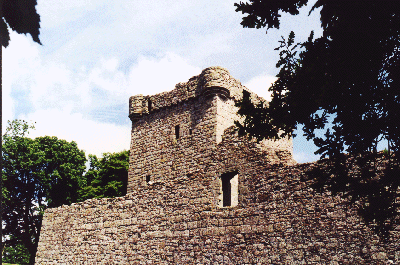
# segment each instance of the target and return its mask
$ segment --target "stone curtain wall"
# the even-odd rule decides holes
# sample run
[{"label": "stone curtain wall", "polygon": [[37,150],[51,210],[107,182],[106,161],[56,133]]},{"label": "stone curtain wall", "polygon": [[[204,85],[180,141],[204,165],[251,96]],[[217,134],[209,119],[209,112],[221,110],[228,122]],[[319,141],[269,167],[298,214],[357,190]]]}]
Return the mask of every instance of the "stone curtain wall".
[{"label": "stone curtain wall", "polygon": [[[260,151],[255,144],[237,137],[231,128],[226,131],[223,139],[211,157],[206,168],[192,174],[176,174],[173,178],[167,176],[121,198],[88,200],[82,203],[46,210],[36,260],[37,264],[400,264],[400,226],[398,225],[389,242],[383,243],[366,227],[358,216],[355,209],[348,206],[345,200],[326,193],[322,194],[315,193],[310,187],[311,183],[300,181],[304,174],[314,164],[303,164],[283,166],[266,157],[267,151]],[[218,172],[229,172],[236,169],[239,176],[239,206],[231,208],[219,208],[217,199],[219,195]]]},{"label": "stone curtain wall", "polygon": [[[302,171],[310,165],[299,165],[285,168],[269,168],[267,175],[253,171],[259,178],[253,182],[250,191],[261,189],[247,198],[245,206],[241,205],[234,208],[216,208],[203,193],[208,188],[200,176],[183,176],[175,178],[169,185],[155,184],[149,186],[146,193],[131,194],[122,198],[91,200],[81,203],[47,210],[45,214],[36,262],[40,264],[400,264],[399,228],[389,243],[384,244],[362,223],[353,209],[347,207],[345,201],[327,194],[320,195],[313,192],[307,184],[299,181]],[[243,174],[239,171],[239,181]]]},{"label": "stone curtain wall", "polygon": [[[290,139],[257,143],[238,136],[232,123],[237,117],[233,99],[241,97],[244,88],[225,69],[215,67],[205,69],[200,75],[192,78],[186,83],[179,83],[174,90],[152,96],[135,96],[130,99],[130,117],[132,121],[132,135],[128,190],[128,194],[124,197],[109,199],[94,199],[69,206],[47,209],[44,216],[36,260],[37,264],[400,264],[400,226],[398,225],[389,242],[383,243],[364,225],[353,208],[348,207],[345,200],[326,194],[317,194],[310,187],[310,183],[301,181],[305,171],[314,164],[296,164],[292,157],[292,144]],[[238,175],[238,205],[234,207],[222,207],[221,176],[226,173]],[[264,100],[251,92],[251,98],[255,101]],[[179,124],[179,137],[177,140],[175,128]]]}]

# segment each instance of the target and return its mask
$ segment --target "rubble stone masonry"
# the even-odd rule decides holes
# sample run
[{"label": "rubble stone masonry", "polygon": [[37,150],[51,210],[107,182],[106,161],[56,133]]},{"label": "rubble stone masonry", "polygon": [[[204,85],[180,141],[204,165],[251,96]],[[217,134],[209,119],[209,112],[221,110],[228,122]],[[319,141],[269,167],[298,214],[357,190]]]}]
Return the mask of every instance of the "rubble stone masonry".
[{"label": "rubble stone masonry", "polygon": [[[36,260],[36,264],[400,264],[400,226],[397,226],[388,242],[381,242],[361,220],[356,211],[345,200],[327,193],[318,194],[310,186],[310,182],[301,181],[303,174],[315,164],[296,164],[292,157],[292,139],[268,140],[258,143],[238,136],[233,122],[240,119],[233,101],[242,97],[245,88],[224,69],[219,67],[211,67],[184,83],[177,84],[174,90],[151,96],[138,95],[130,98],[130,117],[132,121],[132,135],[127,196],[107,199],[92,199],[84,202],[45,210]],[[253,102],[265,101],[248,90]]]}]

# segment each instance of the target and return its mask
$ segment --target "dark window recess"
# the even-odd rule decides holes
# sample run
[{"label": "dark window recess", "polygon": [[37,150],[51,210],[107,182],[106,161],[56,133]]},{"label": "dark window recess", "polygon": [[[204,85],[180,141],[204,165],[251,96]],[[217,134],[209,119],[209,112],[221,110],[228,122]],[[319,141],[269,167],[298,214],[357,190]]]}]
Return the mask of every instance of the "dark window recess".
[{"label": "dark window recess", "polygon": [[223,207],[231,206],[231,186],[230,179],[228,178],[224,178],[222,179],[222,183],[223,201]]},{"label": "dark window recess", "polygon": [[179,139],[180,135],[180,127],[181,126],[177,125],[175,127],[175,135],[176,139]]},{"label": "dark window recess", "polygon": [[238,173],[236,172],[230,172],[221,175],[222,189],[222,205],[223,207],[227,207],[232,206],[232,186],[231,181],[233,177]]},{"label": "dark window recess", "polygon": [[231,206],[231,185],[230,181],[232,177],[232,175],[230,174],[224,174],[222,175],[221,176],[222,185],[223,201],[223,207]]},{"label": "dark window recess", "polygon": [[148,112],[151,112],[152,108],[152,102],[149,98],[148,100]]},{"label": "dark window recess", "polygon": [[192,135],[193,131],[194,130],[190,128],[189,131],[189,135]]},{"label": "dark window recess", "polygon": [[150,181],[150,175],[146,176],[146,183],[149,183]]}]

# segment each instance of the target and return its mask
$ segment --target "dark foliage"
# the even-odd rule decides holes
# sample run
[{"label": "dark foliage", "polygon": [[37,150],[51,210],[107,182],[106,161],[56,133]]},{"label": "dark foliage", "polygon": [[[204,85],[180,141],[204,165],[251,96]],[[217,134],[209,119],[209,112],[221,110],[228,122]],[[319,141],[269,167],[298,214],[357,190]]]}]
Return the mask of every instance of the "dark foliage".
[{"label": "dark foliage", "polygon": [[[10,35],[8,27],[20,34],[30,34],[35,42],[41,44],[39,37],[40,17],[36,11],[37,0],[1,0],[0,3],[0,95],[2,92],[2,74],[1,76],[2,68],[2,47],[6,47],[9,45]],[[0,172],[3,172],[2,145],[3,142],[2,137],[3,133],[1,125],[0,127]],[[3,191],[0,195],[0,223],[3,223],[2,217],[3,215]],[[0,238],[3,239],[3,229],[1,225],[0,230]],[[2,124],[2,110],[0,107],[0,124]],[[2,191],[3,189],[2,176],[0,176],[0,184]],[[0,246],[1,252],[4,248],[3,242],[1,239]],[[0,264],[2,258],[0,256]]]},{"label": "dark foliage", "polygon": [[[304,133],[307,139],[312,139],[319,149],[317,153],[331,160],[326,167],[322,167],[309,175],[317,181],[320,188],[326,188],[360,202],[359,206],[360,212],[366,222],[373,225],[379,235],[387,237],[397,214],[398,205],[396,199],[399,189],[400,127],[398,122],[400,118],[400,6],[397,1],[340,1],[318,0],[310,12],[319,7],[323,36],[315,39],[312,32],[307,42],[295,44],[293,31],[287,39],[283,38],[278,49],[281,57],[276,66],[280,69],[277,81],[271,86],[272,100],[268,106],[250,107],[249,101],[244,98],[238,105],[240,114],[245,115],[245,121],[241,124],[237,123],[240,133],[250,135],[260,140],[267,137],[275,138],[292,134],[298,124],[302,124]],[[243,27],[256,27],[279,28],[279,12],[288,12],[295,15],[300,7],[309,2],[302,0],[289,0],[285,1],[265,0],[251,1],[246,3],[235,4],[237,10],[247,15],[242,22]],[[388,162],[385,170],[380,175],[375,166],[378,160],[376,149],[377,143],[384,138],[388,143]],[[325,129],[325,137],[317,137],[315,133],[317,129]],[[354,158],[354,165],[349,165],[344,151]],[[348,169],[355,166],[361,168],[358,175]]]},{"label": "dark foliage", "polygon": [[75,142],[69,142],[48,136],[32,139],[28,137],[29,129],[34,128],[23,121],[14,119],[9,125],[3,139],[3,155],[4,159],[2,192],[4,200],[3,219],[6,225],[3,233],[9,236],[5,243],[4,256],[4,261],[23,264],[33,264],[36,252],[44,210],[49,207],[56,207],[93,198],[114,197],[126,195],[127,190],[127,182],[129,163],[129,151],[103,154],[103,158],[99,159],[94,155],[89,155],[90,169],[84,174],[86,160],[84,152],[79,150]]},{"label": "dark foliage", "polygon": [[123,151],[116,153],[104,153],[103,158],[99,159],[94,155],[89,155],[90,168],[84,176],[86,184],[83,188],[79,190],[79,200],[81,201],[92,198],[106,198],[124,196],[127,192],[127,186],[129,163],[129,151]]},{"label": "dark foliage", "polygon": [[30,34],[35,42],[41,44],[39,39],[40,17],[36,11],[37,0],[5,0],[1,1],[0,8],[1,15],[0,26],[0,42],[1,46],[7,47],[9,43],[10,38],[8,30],[7,25],[13,30],[20,34]]},{"label": "dark foliage", "polygon": [[23,244],[15,244],[12,246],[5,246],[5,247],[3,251],[3,260],[1,260],[5,263],[18,264],[29,264],[29,256],[30,258],[29,252]]},{"label": "dark foliage", "polygon": [[78,198],[78,191],[82,183],[82,176],[85,169],[86,158],[84,152],[79,150],[75,142],[69,142],[52,137],[46,136],[33,139],[26,137],[30,127],[25,121],[15,120],[10,122],[3,139],[3,185],[2,189],[4,201],[2,218],[5,225],[4,234],[12,236],[4,243],[15,250],[20,245],[28,250],[30,258],[29,263],[33,265],[36,252],[40,231],[43,212],[48,207],[55,207],[76,202]]}]

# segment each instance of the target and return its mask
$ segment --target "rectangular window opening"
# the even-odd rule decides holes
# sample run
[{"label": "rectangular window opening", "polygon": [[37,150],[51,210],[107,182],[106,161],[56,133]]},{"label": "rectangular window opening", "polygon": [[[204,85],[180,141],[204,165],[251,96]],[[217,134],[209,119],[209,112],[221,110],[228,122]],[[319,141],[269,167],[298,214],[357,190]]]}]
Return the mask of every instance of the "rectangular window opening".
[{"label": "rectangular window opening", "polygon": [[220,207],[233,207],[238,205],[238,173],[236,170],[235,172],[231,172],[222,174],[220,177],[221,188],[220,191],[221,192],[220,199]]},{"label": "rectangular window opening", "polygon": [[175,127],[175,138],[178,139],[179,139],[180,135],[179,132],[180,134],[180,127],[181,126],[177,125]]},{"label": "rectangular window opening", "polygon": [[150,175],[147,175],[146,178],[146,183],[149,184],[149,183],[151,179],[150,180]]},{"label": "rectangular window opening", "polygon": [[152,108],[152,102],[149,98],[148,100],[148,112],[151,112]]},{"label": "rectangular window opening", "polygon": [[223,202],[223,207],[226,207],[231,206],[231,189],[232,187],[230,181],[230,176],[224,175],[226,176],[221,176],[222,184]]},{"label": "rectangular window opening", "polygon": [[193,131],[194,130],[190,128],[189,131],[189,135],[192,135]]}]

